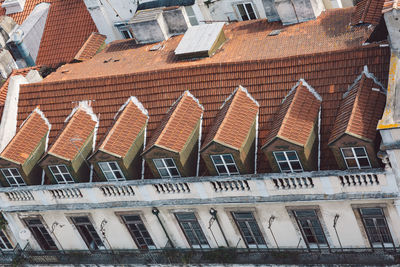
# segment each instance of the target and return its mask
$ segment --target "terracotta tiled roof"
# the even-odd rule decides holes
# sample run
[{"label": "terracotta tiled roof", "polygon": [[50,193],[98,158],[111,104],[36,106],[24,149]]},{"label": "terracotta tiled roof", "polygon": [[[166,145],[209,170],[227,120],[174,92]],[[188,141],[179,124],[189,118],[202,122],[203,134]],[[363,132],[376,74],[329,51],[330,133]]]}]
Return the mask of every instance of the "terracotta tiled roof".
[{"label": "terracotta tiled roof", "polygon": [[371,24],[376,25],[378,24],[382,15],[382,12],[385,0],[362,0],[357,3],[356,7],[356,11],[352,14],[351,24],[354,25],[361,23],[367,23]]},{"label": "terracotta tiled roof", "polygon": [[70,160],[74,159],[85,142],[95,129],[97,124],[97,118],[92,112],[90,107],[85,107],[80,105],[70,114],[72,115],[68,121],[65,127],[49,150],[49,154],[55,155],[65,159]]},{"label": "terracotta tiled roof", "polygon": [[91,59],[99,50],[105,44],[106,36],[98,33],[94,32],[89,37],[75,56],[74,59],[77,60],[81,61]]},{"label": "terracotta tiled roof", "polygon": [[[50,3],[54,0],[26,0],[24,8],[22,12],[19,12],[12,14],[7,15],[8,16],[12,17],[17,24],[21,25],[26,18],[27,18],[34,8],[37,5],[44,2],[49,3]],[[0,8],[0,15],[6,15],[6,14],[6,9],[1,7]],[[0,6],[4,1],[4,0],[0,0]]]},{"label": "terracotta tiled roof", "polygon": [[145,154],[151,147],[156,146],[162,147],[175,152],[180,152],[188,141],[190,136],[201,118],[203,113],[203,108],[199,103],[197,99],[187,91],[172,105],[172,106],[160,123],[159,127],[155,130],[153,135],[144,152]]},{"label": "terracotta tiled roof", "polygon": [[39,70],[40,68],[40,66],[33,66],[35,67],[30,67],[26,68],[13,70],[9,77],[6,80],[3,84],[0,89],[0,106],[4,105],[7,95],[9,82],[11,77],[15,75],[21,75],[26,76],[30,70]]},{"label": "terracotta tiled roof", "polygon": [[248,94],[247,90],[240,86],[227,100],[223,105],[215,119],[214,123],[205,139],[202,148],[203,150],[210,142],[215,141],[219,143],[235,149],[240,149],[245,142],[255,118],[257,116],[259,108],[259,104]]},{"label": "terracotta tiled roof", "polygon": [[36,61],[36,65],[56,65],[61,62],[69,62],[73,60],[75,56],[92,32],[96,32],[97,29],[83,1],[84,0],[52,0],[45,28],[40,45],[38,55]]},{"label": "terracotta tiled roof", "polygon": [[400,7],[400,5],[399,0],[385,0],[383,7],[382,13],[385,13],[393,9],[399,9]]},{"label": "terracotta tiled roof", "polygon": [[322,99],[320,95],[304,81],[300,81],[288,94],[283,101],[276,116],[271,130],[266,139],[267,139],[265,146],[269,144],[276,136],[286,140],[304,147],[307,142],[312,132],[316,122],[320,108]]},{"label": "terracotta tiled roof", "polygon": [[[368,38],[374,27],[362,26],[349,29],[350,17],[355,8],[348,8],[324,12],[315,20],[289,26],[284,26],[279,22],[268,22],[264,20],[260,20],[232,23],[224,27],[224,33],[228,39],[217,53],[211,57],[193,61],[184,61],[176,59],[174,52],[182,36],[176,36],[163,43],[164,47],[160,50],[150,51],[154,44],[144,45],[137,45],[131,40],[122,40],[113,43],[89,61],[76,64],[68,64],[62,67],[56,72],[52,74],[45,80],[52,81],[67,79],[81,79],[124,74],[188,67],[193,67],[206,64],[212,64],[240,62],[255,60],[276,59],[286,57],[335,51],[357,47]],[[268,36],[271,30],[284,29],[281,33],[275,36]]]},{"label": "terracotta tiled roof", "polygon": [[[202,130],[202,143],[209,132],[221,105],[238,85],[244,86],[260,105],[259,114],[259,137],[258,144],[264,144],[283,99],[296,82],[302,77],[322,96],[321,133],[321,169],[338,169],[337,164],[328,146],[328,142],[343,94],[361,72],[365,64],[385,86],[387,82],[390,56],[390,47],[381,47],[377,44],[363,45],[370,31],[367,26],[349,27],[351,12],[355,9],[349,8],[325,13],[315,21],[284,27],[284,32],[275,37],[267,36],[271,29],[281,27],[279,23],[268,23],[263,21],[238,22],[226,27],[228,40],[213,57],[190,61],[175,61],[173,51],[181,37],[174,37],[165,42],[164,50],[148,51],[148,45],[137,46],[128,41],[114,43],[90,60],[61,67],[40,83],[21,86],[18,110],[19,125],[35,106],[39,105],[51,122],[50,142],[54,142],[57,133],[62,127],[66,118],[78,100],[92,100],[92,106],[95,113],[100,114],[99,127],[97,136],[100,140],[114,123],[114,116],[129,96],[136,96],[149,112],[149,120],[147,128],[147,141],[157,135],[155,131],[163,118],[176,100],[184,91],[189,90],[204,107]],[[258,173],[267,172],[271,170],[263,153],[258,150]],[[200,166],[200,174],[207,175],[206,168]],[[108,58],[108,63],[102,63]]]},{"label": "terracotta tiled roof", "polygon": [[126,155],[135,140],[138,136],[141,131],[145,126],[148,120],[147,110],[145,110],[139,101],[135,98],[131,96],[122,108],[118,117],[115,123],[100,146],[100,149],[103,151],[109,152],[115,155],[122,157]]},{"label": "terracotta tiled roof", "polygon": [[35,150],[40,142],[46,135],[50,130],[51,127],[49,123],[42,113],[37,107],[30,115],[26,120],[17,133],[3,151],[0,156],[1,157],[12,161],[16,163],[23,164]]},{"label": "terracotta tiled roof", "polygon": [[380,85],[375,83],[371,76],[369,78],[364,72],[361,77],[357,79],[354,85],[344,94],[329,141],[330,144],[346,133],[370,141],[374,141],[377,133],[376,128],[385,106],[386,97],[384,93],[381,92],[382,89]]}]

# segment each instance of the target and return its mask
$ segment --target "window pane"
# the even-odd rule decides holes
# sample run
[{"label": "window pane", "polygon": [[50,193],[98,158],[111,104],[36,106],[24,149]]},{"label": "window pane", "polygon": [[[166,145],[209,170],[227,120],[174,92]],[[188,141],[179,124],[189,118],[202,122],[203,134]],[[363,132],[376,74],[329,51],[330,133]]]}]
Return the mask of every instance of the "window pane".
[{"label": "window pane", "polygon": [[251,19],[256,19],[256,16],[254,10],[252,6],[252,4],[248,3],[245,5],[250,18]]},{"label": "window pane", "polygon": [[248,20],[250,19],[248,18],[245,10],[243,4],[239,4],[238,6],[237,4],[237,7],[239,11],[241,17],[243,21]]},{"label": "window pane", "polygon": [[170,167],[174,167],[175,165],[173,160],[171,159],[165,159],[165,162],[166,166]]},{"label": "window pane", "polygon": [[162,167],[164,167],[164,165],[161,159],[154,159],[153,161],[155,164],[157,168]]},{"label": "window pane", "polygon": [[279,162],[280,167],[282,171],[291,171],[290,166],[289,168],[289,163],[285,162]]},{"label": "window pane", "polygon": [[223,155],[223,160],[224,158],[225,163],[234,163],[234,161],[231,155]]},{"label": "window pane", "polygon": [[300,164],[300,162],[296,161],[297,162],[290,162],[293,170],[300,170],[301,172],[302,168]]},{"label": "window pane", "polygon": [[60,164],[59,169],[62,173],[68,173],[68,171],[65,165],[61,165]]},{"label": "window pane", "polygon": [[285,156],[283,152],[274,152],[275,157],[277,161],[286,161],[286,160]]},{"label": "window pane", "polygon": [[226,174],[227,172],[227,171],[224,165],[223,165],[216,166],[217,169],[220,174]]},{"label": "window pane", "polygon": [[357,163],[355,159],[347,159],[346,161],[349,168],[358,168],[358,167]]},{"label": "window pane", "polygon": [[170,168],[169,170],[172,176],[179,176],[179,173],[176,168]]},{"label": "window pane", "polygon": [[345,157],[353,157],[353,153],[351,148],[342,148],[343,153]]},{"label": "window pane", "polygon": [[223,164],[223,162],[220,156],[221,155],[213,155],[211,156],[215,164]]},{"label": "window pane", "polygon": [[360,167],[370,167],[370,166],[369,162],[367,158],[360,158],[358,159]]},{"label": "window pane", "polygon": [[292,152],[287,152],[286,154],[289,160],[298,160],[297,156],[295,152],[291,151]]},{"label": "window pane", "polygon": [[159,169],[160,175],[163,177],[169,177],[169,174],[167,170],[165,169]]},{"label": "window pane", "polygon": [[358,147],[360,148],[354,148],[354,149],[356,156],[360,157],[361,156],[366,156],[366,153],[364,148],[362,147]]},{"label": "window pane", "polygon": [[227,166],[230,173],[233,174],[238,173],[238,171],[235,165],[229,165]]}]

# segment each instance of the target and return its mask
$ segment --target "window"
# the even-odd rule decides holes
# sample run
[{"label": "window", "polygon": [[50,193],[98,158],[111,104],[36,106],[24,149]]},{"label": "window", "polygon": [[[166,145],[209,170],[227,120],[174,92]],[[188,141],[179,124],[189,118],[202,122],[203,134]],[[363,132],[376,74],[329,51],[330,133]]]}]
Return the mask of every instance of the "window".
[{"label": "window", "polygon": [[52,172],[53,176],[57,182],[57,183],[62,184],[67,184],[74,183],[74,181],[67,168],[66,165],[52,165],[54,166],[49,166],[50,171]]},{"label": "window", "polygon": [[121,217],[123,220],[130,233],[136,244],[139,249],[154,249],[156,248],[154,243],[144,224],[139,215],[122,215]]},{"label": "window", "polygon": [[297,223],[301,231],[304,240],[308,247],[326,247],[328,244],[324,233],[318,217],[317,215],[316,210],[294,210],[293,213],[295,217]]},{"label": "window", "polygon": [[359,210],[363,223],[365,229],[370,243],[372,247],[393,247],[394,245],[386,219],[383,212],[382,208],[360,208]]},{"label": "window", "polygon": [[255,219],[252,212],[232,212],[233,217],[238,227],[247,247],[252,248],[266,248],[266,244],[261,232]]},{"label": "window", "polygon": [[345,161],[348,169],[356,169],[371,168],[370,162],[368,156],[364,147],[352,147],[348,148],[341,148],[342,154]]},{"label": "window", "polygon": [[98,164],[100,167],[104,175],[108,181],[125,181],[125,178],[116,161],[112,162],[99,162]]},{"label": "window", "polygon": [[192,6],[185,6],[185,9],[190,22],[192,26],[199,25],[199,23],[197,19]]},{"label": "window", "polygon": [[133,38],[132,32],[130,30],[128,25],[126,24],[128,23],[119,23],[121,24],[116,24],[115,26],[119,31],[124,39],[129,39]]},{"label": "window", "polygon": [[163,178],[179,178],[180,176],[179,172],[172,158],[164,158],[162,159],[153,159],[153,161],[162,179]]},{"label": "window", "polygon": [[19,169],[13,168],[6,168],[1,170],[8,183],[13,187],[25,186],[26,184],[23,179],[18,170]]},{"label": "window", "polygon": [[1,250],[13,250],[13,246],[11,244],[9,240],[5,234],[3,230],[0,230],[0,246]]},{"label": "window", "polygon": [[188,242],[192,248],[209,248],[209,245],[207,240],[200,226],[194,213],[188,212],[184,213],[175,213],[175,215],[186,237]]},{"label": "window", "polygon": [[251,2],[247,2],[245,3],[237,4],[236,7],[239,13],[240,17],[243,21],[257,19],[256,13],[252,3]]},{"label": "window", "polygon": [[276,161],[279,167],[281,172],[299,172],[303,171],[303,169],[297,154],[296,151],[284,151],[280,152],[273,152]]},{"label": "window", "polygon": [[35,217],[37,218],[29,218],[24,220],[27,226],[31,232],[33,236],[40,246],[42,250],[58,250],[58,249],[55,243],[49,233],[45,227],[42,223],[39,217]]},{"label": "window", "polygon": [[97,233],[95,229],[87,216],[78,216],[74,217],[71,217],[71,219],[81,236],[90,250],[94,250],[105,249],[104,245],[100,237]]},{"label": "window", "polygon": [[222,155],[211,155],[211,158],[217,171],[219,175],[228,175],[239,174],[239,172],[237,168],[234,160],[231,154],[224,154]]}]

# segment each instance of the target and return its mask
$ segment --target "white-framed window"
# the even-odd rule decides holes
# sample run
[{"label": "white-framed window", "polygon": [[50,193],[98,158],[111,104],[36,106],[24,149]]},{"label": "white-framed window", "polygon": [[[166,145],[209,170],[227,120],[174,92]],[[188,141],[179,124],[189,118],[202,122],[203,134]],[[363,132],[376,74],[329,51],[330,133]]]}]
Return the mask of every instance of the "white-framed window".
[{"label": "white-framed window", "polygon": [[347,148],[341,148],[341,151],[347,167],[349,169],[358,169],[371,168],[371,166],[365,147],[349,147]]},{"label": "white-framed window", "polygon": [[0,230],[0,249],[3,251],[8,251],[13,250],[13,247],[11,243],[5,233],[4,230]]},{"label": "white-framed window", "polygon": [[276,161],[279,167],[281,172],[299,172],[303,171],[303,169],[300,161],[296,152],[297,151],[280,151],[278,152],[273,152]]},{"label": "white-framed window", "polygon": [[185,6],[185,9],[189,20],[192,26],[200,25],[199,24],[199,23],[196,16],[192,6]]},{"label": "white-framed window", "polygon": [[231,154],[223,154],[219,155],[212,155],[210,156],[217,171],[219,175],[230,175],[239,174],[239,172],[234,160]]},{"label": "white-framed window", "polygon": [[153,161],[162,179],[163,178],[177,178],[181,177],[179,172],[172,158],[162,158],[160,159],[153,159]]},{"label": "white-framed window", "polygon": [[124,39],[129,39],[133,38],[132,32],[130,30],[129,25],[128,27],[127,23],[121,23],[119,24],[115,24],[115,26],[119,31]]},{"label": "white-framed window", "polygon": [[113,161],[111,162],[98,162],[98,164],[107,180],[110,181],[124,181],[126,180],[117,162]]},{"label": "white-framed window", "polygon": [[243,21],[257,19],[257,17],[254,6],[253,5],[251,2],[243,2],[245,3],[240,3],[235,5],[241,20]]},{"label": "white-framed window", "polygon": [[19,172],[18,169],[14,168],[5,168],[0,170],[2,171],[2,172],[7,181],[11,187],[14,187],[25,186],[26,184]]},{"label": "white-framed window", "polygon": [[63,165],[55,165],[49,166],[49,168],[53,176],[57,182],[57,183],[62,184],[67,184],[74,183],[74,181],[70,173],[67,168],[67,166],[62,164]]}]

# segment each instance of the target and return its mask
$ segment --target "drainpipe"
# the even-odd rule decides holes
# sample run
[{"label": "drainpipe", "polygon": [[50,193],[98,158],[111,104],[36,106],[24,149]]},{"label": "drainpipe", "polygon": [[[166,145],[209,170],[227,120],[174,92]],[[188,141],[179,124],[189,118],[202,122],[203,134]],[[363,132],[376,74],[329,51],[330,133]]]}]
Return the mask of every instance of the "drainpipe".
[{"label": "drainpipe", "polygon": [[170,238],[161,220],[159,216],[159,212],[161,212],[155,207],[153,207],[152,210],[153,216],[154,214],[157,218],[167,238],[173,249],[174,247],[175,249],[175,247]]},{"label": "drainpipe", "polygon": [[270,231],[275,243],[278,250],[279,252],[280,250],[280,249],[278,245],[277,241],[271,228],[272,226],[272,224],[276,217],[273,215],[271,215],[270,219],[269,217],[268,228]]},{"label": "drainpipe", "polygon": [[211,208],[210,211],[209,211],[214,220],[216,221],[219,228],[222,234],[224,239],[227,246],[228,247],[230,247],[224,232],[221,226],[217,216],[217,210],[216,210],[213,208]]},{"label": "drainpipe", "polygon": [[335,230],[336,235],[341,249],[343,253],[343,249],[342,244],[340,239],[336,228],[338,219],[339,219],[339,214],[336,214],[334,218],[334,221],[333,226]]},{"label": "drainpipe", "polygon": [[15,32],[12,36],[12,40],[15,44],[16,47],[28,66],[31,67],[31,66],[35,66],[35,63],[33,59],[23,41],[24,32],[20,29],[16,31]]}]

